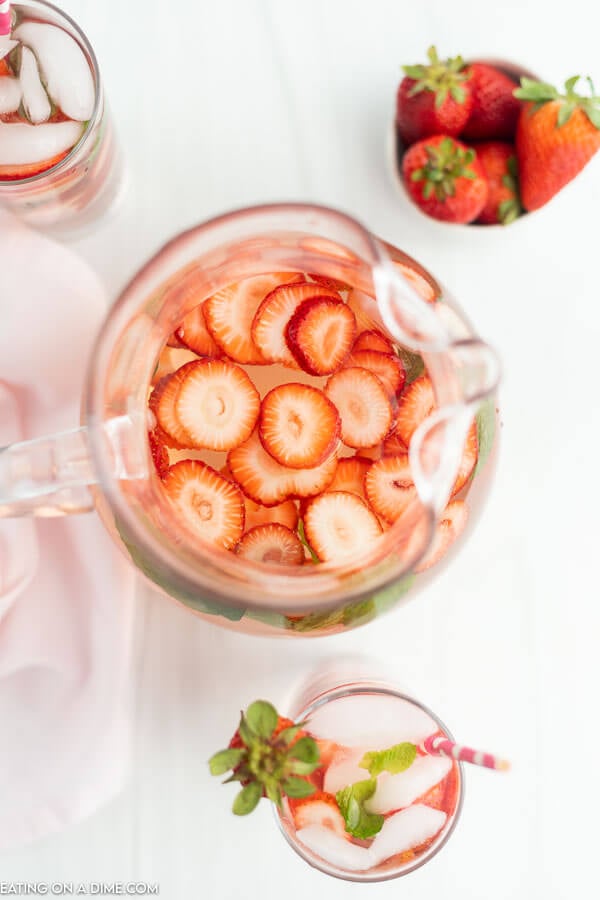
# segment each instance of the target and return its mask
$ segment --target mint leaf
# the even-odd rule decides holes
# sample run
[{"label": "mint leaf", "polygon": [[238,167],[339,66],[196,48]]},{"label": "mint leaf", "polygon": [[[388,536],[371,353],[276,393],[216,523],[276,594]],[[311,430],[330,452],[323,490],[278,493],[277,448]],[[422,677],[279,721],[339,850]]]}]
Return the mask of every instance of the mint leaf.
[{"label": "mint leaf", "polygon": [[371,776],[375,777],[385,771],[393,774],[397,774],[409,768],[415,760],[416,756],[417,748],[415,744],[407,742],[403,742],[382,751],[366,752],[359,764],[359,766],[368,770]]},{"label": "mint leaf", "polygon": [[396,351],[399,358],[403,363],[406,373],[406,384],[409,385],[425,371],[425,367],[423,359],[419,354],[410,351],[403,347],[397,347]]},{"label": "mint leaf", "polygon": [[301,798],[309,796],[315,792],[316,788],[312,783],[302,778],[291,776],[281,784],[283,792],[292,798]]},{"label": "mint leaf", "polygon": [[476,415],[478,447],[478,459],[474,470],[473,475],[477,474],[483,467],[489,456],[493,445],[496,427],[496,414],[494,397],[485,400],[480,406]]},{"label": "mint leaf", "polygon": [[276,710],[269,702],[260,700],[251,704],[246,711],[246,720],[249,726],[256,735],[260,737],[267,738],[271,737],[278,723],[278,715]]},{"label": "mint leaf", "polygon": [[209,759],[209,767],[212,775],[221,775],[234,768],[243,760],[246,755],[246,750],[243,748],[230,748],[216,753]]},{"label": "mint leaf", "polygon": [[377,784],[374,778],[352,784],[336,793],[336,801],[345,822],[347,832],[356,838],[363,839],[371,838],[381,830],[384,820],[383,815],[370,814],[364,808],[365,802],[372,797],[375,792]]},{"label": "mint leaf", "polygon": [[232,810],[235,815],[246,815],[250,813],[254,810],[262,796],[262,785],[258,782],[254,781],[243,788],[236,796],[233,803]]},{"label": "mint leaf", "polygon": [[311,556],[313,563],[320,563],[321,561],[317,555],[308,542],[305,533],[303,520],[299,518],[298,525],[298,535],[301,542],[308,550]]}]

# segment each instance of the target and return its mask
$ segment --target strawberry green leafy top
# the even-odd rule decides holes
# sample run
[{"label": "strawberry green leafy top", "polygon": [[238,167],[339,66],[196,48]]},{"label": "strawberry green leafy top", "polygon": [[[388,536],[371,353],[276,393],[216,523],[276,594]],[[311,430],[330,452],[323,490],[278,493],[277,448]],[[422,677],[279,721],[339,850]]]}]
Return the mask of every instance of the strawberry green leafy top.
[{"label": "strawberry green leafy top", "polygon": [[410,97],[426,90],[435,93],[435,107],[439,109],[450,95],[455,102],[462,104],[465,100],[465,91],[461,85],[471,77],[471,73],[465,70],[465,63],[461,55],[442,62],[439,58],[435,47],[431,46],[428,51],[429,65],[415,65],[403,66],[404,73],[416,82],[410,90]]},{"label": "strawberry green leafy top", "polygon": [[476,157],[475,150],[463,147],[449,137],[445,137],[437,146],[433,144],[426,146],[427,160],[425,165],[413,171],[410,176],[412,181],[424,181],[423,195],[426,200],[435,192],[436,198],[441,201],[445,200],[447,196],[454,196],[456,191],[455,183],[458,178],[462,177],[472,180],[476,178],[476,173],[471,166]]},{"label": "strawberry green leafy top", "polygon": [[600,130],[600,96],[596,96],[593,83],[590,77],[586,78],[590,91],[590,96],[581,95],[575,91],[575,86],[582,76],[573,76],[565,81],[565,92],[562,94],[552,85],[525,77],[521,77],[521,86],[513,91],[515,98],[533,102],[532,115],[546,103],[560,100],[560,107],[558,113],[556,126],[560,128],[567,123],[576,109],[581,108],[594,127]]}]

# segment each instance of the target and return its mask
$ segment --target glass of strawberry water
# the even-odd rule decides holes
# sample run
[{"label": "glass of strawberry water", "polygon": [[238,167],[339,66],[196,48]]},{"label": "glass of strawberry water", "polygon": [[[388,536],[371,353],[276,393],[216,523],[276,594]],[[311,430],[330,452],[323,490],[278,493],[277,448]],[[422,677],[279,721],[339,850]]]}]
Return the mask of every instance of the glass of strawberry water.
[{"label": "glass of strawberry water", "polygon": [[284,796],[281,807],[274,806],[276,818],[288,843],[306,862],[327,874],[352,881],[365,882],[383,881],[405,875],[431,860],[446,843],[460,818],[464,788],[463,764],[447,757],[427,755],[421,744],[435,734],[452,739],[447,727],[423,704],[406,695],[387,674],[379,671],[367,660],[342,658],[322,667],[301,686],[287,707],[293,721],[305,723],[302,731],[315,739],[319,750],[319,764],[309,777],[315,793],[295,800]]},{"label": "glass of strawberry water", "polygon": [[65,13],[43,0],[11,4],[12,25],[10,34],[0,38],[0,201],[32,226],[57,230],[80,230],[110,209],[119,195],[123,183],[121,157],[115,141],[112,124],[106,107],[103,86],[95,54],[84,33]]},{"label": "glass of strawberry water", "polygon": [[473,527],[487,494],[496,451],[496,359],[436,280],[414,260],[376,238],[352,218],[330,209],[303,205],[273,205],[234,212],[194,228],[166,245],[136,276],[110,310],[91,358],[80,429],[0,450],[0,515],[58,515],[96,508],[118,546],[147,577],[169,595],[215,623],[251,633],[303,635],[334,633],[368,622],[435,574]]}]

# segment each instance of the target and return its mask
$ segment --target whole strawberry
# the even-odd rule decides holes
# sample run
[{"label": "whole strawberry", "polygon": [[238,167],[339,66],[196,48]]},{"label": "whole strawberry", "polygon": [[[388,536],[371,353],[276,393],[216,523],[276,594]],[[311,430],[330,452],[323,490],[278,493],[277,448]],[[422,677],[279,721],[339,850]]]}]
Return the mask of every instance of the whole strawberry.
[{"label": "whole strawberry", "polygon": [[443,133],[452,136],[459,134],[468,120],[473,102],[469,80],[470,76],[461,57],[440,61],[434,46],[428,49],[429,65],[403,66],[405,76],[398,87],[396,110],[396,124],[398,135],[403,144],[407,146],[427,136]]},{"label": "whole strawberry", "polygon": [[468,67],[471,77],[469,82],[473,98],[473,103],[469,119],[461,133],[461,137],[466,140],[514,140],[521,103],[514,95],[516,83],[502,72],[490,65],[483,63],[473,63]]},{"label": "whole strawberry", "polygon": [[488,198],[484,207],[477,219],[478,224],[508,224],[515,220],[522,212],[519,193],[517,160],[514,146],[506,142],[498,141],[488,141],[476,145],[477,157],[483,168],[489,187]]},{"label": "whole strawberry", "polygon": [[448,222],[465,224],[474,220],[481,213],[488,196],[488,185],[481,165],[474,150],[449,136],[439,135],[421,141],[410,147],[403,157],[402,167],[405,184],[413,202],[425,213],[434,218]]},{"label": "whole strawberry", "polygon": [[239,816],[251,813],[263,796],[280,806],[284,795],[293,798],[302,798],[312,795],[316,790],[315,785],[306,778],[320,765],[319,749],[314,739],[301,730],[304,723],[294,724],[291,720],[280,717],[274,707],[266,701],[259,700],[251,704],[241,716],[239,726],[232,738],[229,747],[214,754],[209,761],[211,775],[222,775],[232,769],[232,774],[224,783],[239,782],[242,786],[233,803],[233,812]]},{"label": "whole strawberry", "polygon": [[514,92],[516,97],[527,102],[520,114],[517,130],[516,146],[519,165],[522,205],[529,211],[536,210],[545,204],[580,172],[600,147],[600,97],[595,96],[591,80],[587,79],[590,89],[590,97],[585,97],[575,92],[575,87],[581,76],[575,76],[565,81],[565,93],[561,94],[551,85],[525,78],[521,78],[521,87]]}]

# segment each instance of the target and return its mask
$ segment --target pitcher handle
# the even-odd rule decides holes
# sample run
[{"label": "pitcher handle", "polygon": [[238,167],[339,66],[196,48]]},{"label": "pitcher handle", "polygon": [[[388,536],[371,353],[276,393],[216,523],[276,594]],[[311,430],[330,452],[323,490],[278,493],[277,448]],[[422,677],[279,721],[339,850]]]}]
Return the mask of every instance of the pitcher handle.
[{"label": "pitcher handle", "polygon": [[[0,449],[0,518],[27,516],[48,517],[87,512],[93,510],[94,502],[91,487],[99,482],[93,458],[89,427],[83,426],[50,436],[16,443]],[[139,428],[127,415],[108,420],[98,427],[111,459],[111,474],[116,479],[148,478],[148,455],[134,438],[141,432]]]}]

